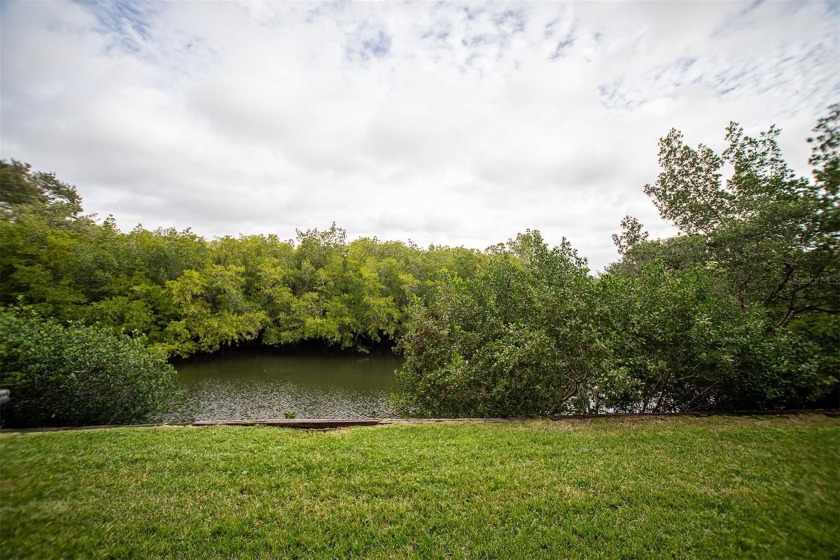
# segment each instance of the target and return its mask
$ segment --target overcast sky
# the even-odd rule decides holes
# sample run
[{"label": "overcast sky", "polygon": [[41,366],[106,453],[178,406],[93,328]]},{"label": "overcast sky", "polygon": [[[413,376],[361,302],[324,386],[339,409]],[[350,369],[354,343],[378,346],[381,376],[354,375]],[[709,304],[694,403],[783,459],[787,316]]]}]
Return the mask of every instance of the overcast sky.
[{"label": "overcast sky", "polygon": [[260,233],[294,237],[295,229],[326,228],[334,221],[352,237],[484,247],[537,228],[552,245],[567,237],[596,271],[617,258],[610,237],[625,214],[637,215],[655,237],[673,234],[642,189],[658,175],[657,141],[673,127],[684,131],[688,143],[721,146],[726,125],[733,119],[755,134],[774,123],[783,129],[781,142],[790,163],[809,176],[807,136],[829,104],[840,101],[840,5],[836,2],[581,2],[469,3],[391,2],[383,3],[60,1],[1,2],[0,157],[25,161],[77,186],[88,212],[114,216],[123,231],[135,226],[188,228],[207,237]]}]

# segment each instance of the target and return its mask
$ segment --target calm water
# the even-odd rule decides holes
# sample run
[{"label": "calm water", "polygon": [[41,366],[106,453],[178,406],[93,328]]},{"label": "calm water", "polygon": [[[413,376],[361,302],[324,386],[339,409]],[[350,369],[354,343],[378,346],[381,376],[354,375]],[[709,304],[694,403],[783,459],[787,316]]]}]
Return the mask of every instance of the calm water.
[{"label": "calm water", "polygon": [[393,372],[401,365],[401,360],[393,356],[328,356],[306,355],[294,356],[265,353],[231,353],[195,359],[176,365],[182,384],[197,404],[197,420],[234,420],[283,418],[285,413],[292,413],[297,418],[364,418],[393,416],[389,395],[397,390]]}]

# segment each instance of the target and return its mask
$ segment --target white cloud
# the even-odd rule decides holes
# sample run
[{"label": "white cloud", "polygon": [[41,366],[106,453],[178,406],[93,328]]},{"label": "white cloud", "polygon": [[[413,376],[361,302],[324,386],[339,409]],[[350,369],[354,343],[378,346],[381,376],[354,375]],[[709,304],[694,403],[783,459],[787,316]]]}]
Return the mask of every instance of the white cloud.
[{"label": "white cloud", "polygon": [[2,3],[0,157],[20,159],[78,185],[89,212],[113,213],[122,227],[187,226],[206,236],[266,232],[292,238],[295,228],[325,227],[334,220],[351,235],[486,247],[528,228],[540,229],[551,243],[567,235],[596,269],[616,258],[610,239],[625,213],[637,215],[655,235],[671,234],[641,190],[657,177],[656,143],[672,126],[684,131],[689,142],[720,146],[726,123],[736,119],[751,133],[775,123],[784,129],[781,142],[794,166],[807,173],[805,136],[827,106],[840,98],[840,82],[832,64],[838,57],[838,11],[832,3],[455,3],[119,2],[18,2]]}]

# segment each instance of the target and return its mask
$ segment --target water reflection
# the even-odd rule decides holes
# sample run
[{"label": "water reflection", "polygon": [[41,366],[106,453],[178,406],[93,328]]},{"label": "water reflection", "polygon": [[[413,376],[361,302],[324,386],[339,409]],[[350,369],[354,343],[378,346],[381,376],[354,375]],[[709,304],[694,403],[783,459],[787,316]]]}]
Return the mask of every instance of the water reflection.
[{"label": "water reflection", "polygon": [[294,356],[265,353],[228,353],[220,355],[195,359],[176,365],[182,383],[197,406],[197,420],[237,420],[282,418],[288,414],[300,418],[368,418],[394,416],[389,395],[397,390],[393,373],[400,365],[400,359],[390,355],[364,356],[324,356],[310,355]]}]

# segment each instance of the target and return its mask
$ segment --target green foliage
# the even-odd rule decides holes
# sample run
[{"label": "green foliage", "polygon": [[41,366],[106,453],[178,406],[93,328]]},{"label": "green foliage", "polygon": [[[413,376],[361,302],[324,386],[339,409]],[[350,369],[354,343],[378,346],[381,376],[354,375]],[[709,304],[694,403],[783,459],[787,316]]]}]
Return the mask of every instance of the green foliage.
[{"label": "green foliage", "polygon": [[0,161],[0,204],[8,212],[13,208],[28,207],[49,215],[55,223],[60,223],[64,219],[77,217],[81,210],[81,200],[75,188],[58,180],[53,173],[32,172],[31,166],[11,159],[11,162]]},{"label": "green foliage", "polygon": [[269,343],[292,343],[304,340],[318,340],[345,348],[364,348],[363,342],[377,342],[383,337],[395,337],[402,311],[393,297],[399,293],[401,285],[389,288],[383,283],[384,272],[395,275],[398,282],[414,282],[410,276],[401,276],[393,261],[381,270],[375,240],[359,240],[348,245],[345,241],[345,233],[334,225],[324,233],[314,230],[298,233],[298,244],[294,254],[295,266],[287,276],[289,282],[278,295],[281,305],[276,308],[274,322],[266,331],[264,340]]},{"label": "green foliage", "polygon": [[595,279],[589,276],[584,261],[566,244],[549,249],[538,232],[529,232],[504,245],[495,247],[485,268],[474,278],[465,280],[456,275],[446,275],[429,304],[417,302],[411,312],[410,327],[399,344],[407,359],[397,377],[402,389],[399,404],[405,414],[427,416],[532,416],[588,409],[587,390],[589,379],[602,358],[602,348],[596,329],[598,314],[594,300]]},{"label": "green foliage", "polygon": [[373,344],[393,341],[400,336],[406,309],[414,297],[430,297],[440,268],[450,268],[468,276],[479,269],[480,252],[435,246],[426,251],[410,245],[364,238],[347,243],[345,231],[333,225],[325,230],[299,231],[296,241],[281,241],[275,236],[226,237],[209,242],[187,230],[161,229],[151,232],[139,226],[127,234],[119,231],[112,217],[97,225],[92,219],[78,216],[82,209],[75,189],[58,181],[52,174],[32,173],[28,165],[14,162],[2,166],[0,230],[0,274],[3,278],[2,305],[24,304],[47,316],[67,321],[83,320],[112,327],[114,331],[143,336],[149,343],[165,348],[171,355],[184,357],[258,339],[265,345],[280,345],[311,341],[364,351]]},{"label": "green foliage", "polygon": [[824,402],[827,407],[835,407],[840,400],[840,316],[836,315],[814,313],[801,318],[791,324],[791,330],[801,338],[808,341],[816,347],[814,355],[818,362],[819,372],[819,378],[826,387],[827,396]]},{"label": "green foliage", "polygon": [[838,193],[840,104],[817,123],[812,145],[813,180],[796,176],[782,157],[775,126],[753,138],[734,122],[726,129],[726,147],[720,154],[703,144],[693,149],[675,129],[659,142],[660,175],[645,190],[664,217],[680,228],[680,236],[652,241],[639,221],[627,215],[614,239],[622,259],[596,278],[566,241],[550,248],[535,231],[483,251],[364,239],[349,241],[339,227],[298,231],[296,239],[284,241],[274,236],[227,237],[208,241],[187,230],[119,231],[110,217],[100,224],[83,215],[75,188],[17,161],[0,165],[0,270],[3,306],[23,304],[57,320],[97,322],[117,333],[135,334],[172,355],[185,356],[251,341],[273,346],[312,342],[360,351],[398,341],[406,362],[399,376],[403,390],[400,403],[405,413],[438,416],[528,416],[577,411],[625,410],[658,411],[805,406],[822,398],[839,383],[837,318],[840,313],[840,208]]},{"label": "green foliage", "polygon": [[[814,311],[836,313],[840,310],[840,283],[811,281],[815,279],[837,278],[840,244],[840,208],[837,197],[838,138],[837,125],[840,106],[832,106],[829,115],[818,122],[811,160],[816,181],[797,177],[785,162],[777,142],[779,130],[773,126],[757,138],[746,136],[736,123],[731,123],[726,132],[727,147],[720,156],[701,144],[696,150],[684,144],[682,134],[674,130],[660,141],[660,164],[663,169],[655,184],[645,186],[645,192],[652,197],[663,218],[674,222],[682,232],[705,242],[704,251],[692,250],[693,264],[714,269],[721,282],[743,310],[756,303],[766,308],[780,327]],[[652,248],[639,243],[639,250],[627,252],[633,262],[648,261]],[[731,174],[724,183],[721,175],[725,165],[732,169]]]},{"label": "green foliage", "polygon": [[632,412],[667,412],[702,409],[738,409],[799,407],[808,405],[830,386],[829,378],[820,373],[820,349],[807,338],[787,329],[774,329],[772,320],[761,305],[742,310],[734,300],[721,295],[717,278],[705,269],[671,270],[659,263],[648,263],[639,275],[607,276],[601,280],[601,297],[611,313],[601,324],[604,340],[610,351],[610,366],[602,370],[593,399],[608,410]]},{"label": "green foliage", "polygon": [[[566,244],[550,250],[535,232],[491,249],[486,267],[470,278],[448,275],[431,298],[414,304],[401,345],[407,360],[398,375],[403,391],[400,404],[404,413],[428,416],[527,416],[572,411],[677,411],[703,409],[783,408],[808,406],[822,398],[838,384],[836,348],[840,347],[835,318],[840,311],[838,248],[840,217],[837,201],[838,106],[818,124],[814,150],[815,182],[795,176],[786,164],[776,141],[779,131],[773,127],[754,139],[733,122],[727,130],[727,147],[721,155],[702,145],[695,149],[684,145],[682,133],[672,130],[660,143],[661,172],[656,183],[645,187],[664,218],[673,221],[685,235],[652,242],[636,218],[624,217],[621,234],[612,236],[623,258],[596,280]],[[724,184],[723,169],[733,170]]]},{"label": "green foliage", "polygon": [[808,139],[809,143],[813,144],[812,153],[809,161],[814,171],[815,182],[824,192],[828,203],[836,203],[838,195],[840,195],[840,136],[838,129],[840,125],[840,103],[831,106],[827,115],[820,118],[814,130],[816,136]]},{"label": "green foliage", "polygon": [[4,425],[16,427],[118,424],[145,422],[175,411],[181,404],[176,372],[161,353],[148,350],[140,341],[124,336],[118,336],[101,327],[72,324],[66,327],[52,320],[43,319],[34,313],[0,309],[0,387],[10,389],[11,397],[8,414],[3,418]]},{"label": "green foliage", "polygon": [[649,234],[643,230],[643,225],[634,217],[628,215],[621,220],[622,234],[613,234],[612,239],[617,248],[619,254],[623,256],[627,254],[631,248],[635,247],[647,240]]},{"label": "green foliage", "polygon": [[251,340],[257,337],[267,315],[246,299],[244,292],[244,267],[211,265],[201,271],[187,270],[176,280],[168,281],[166,285],[171,300],[179,311],[179,319],[170,323],[167,327],[168,339],[172,341],[169,350],[176,355],[187,356],[197,351],[211,352],[234,342]]},{"label": "green foliage", "polygon": [[[686,234],[668,240],[624,242],[633,235],[614,236],[624,259],[609,268],[617,312],[611,340],[615,366],[602,383],[605,401],[619,410],[668,410],[688,408],[736,408],[806,406],[835,391],[835,404],[840,370],[838,366],[840,295],[838,244],[840,237],[840,209],[837,198],[837,170],[840,165],[837,131],[840,105],[834,105],[816,127],[811,162],[814,169],[814,182],[795,176],[784,161],[776,139],[779,132],[774,126],[754,139],[733,122],[726,131],[727,147],[720,156],[701,144],[696,150],[684,145],[682,135],[674,130],[660,142],[660,164],[664,167],[655,185],[645,186],[664,218],[671,220]],[[722,171],[727,165],[732,173],[724,183]]]}]

